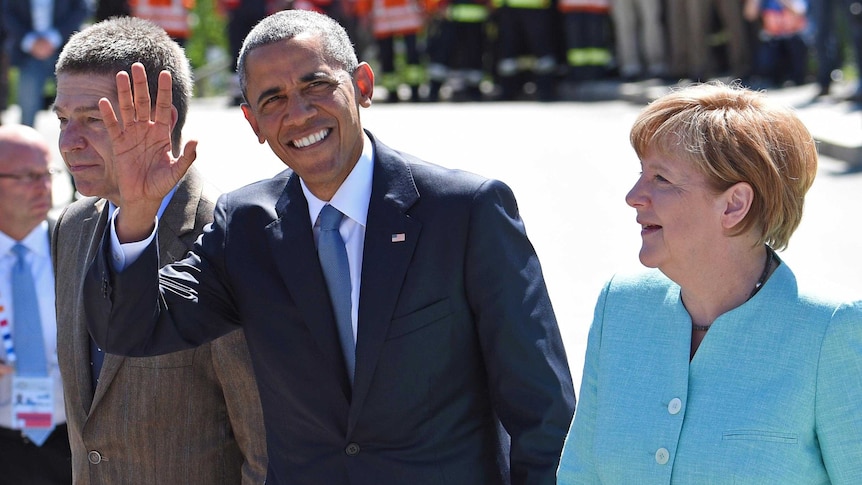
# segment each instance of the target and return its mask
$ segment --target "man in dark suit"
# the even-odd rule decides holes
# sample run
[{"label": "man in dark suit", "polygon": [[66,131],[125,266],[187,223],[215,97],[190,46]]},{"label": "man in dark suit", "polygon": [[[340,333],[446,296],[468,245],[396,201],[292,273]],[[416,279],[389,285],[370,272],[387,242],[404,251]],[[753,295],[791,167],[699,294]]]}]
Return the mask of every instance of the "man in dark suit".
[{"label": "man in dark suit", "polygon": [[[97,105],[102,97],[117,101],[115,74],[139,60],[155,75],[165,68],[173,73],[173,100],[167,99],[166,109],[171,113],[164,128],[172,132],[177,150],[190,99],[192,87],[190,67],[182,49],[160,28],[145,20],[127,17],[102,21],[74,35],[63,51],[57,65],[58,92],[53,108],[60,122],[59,149],[84,198],[71,204],[60,217],[52,239],[56,268],[59,360],[64,382],[75,485],[136,483],[145,484],[251,485],[263,483],[266,467],[262,413],[243,331],[233,332],[197,348],[153,357],[129,358],[103,353],[88,337],[81,282],[115,206],[124,207],[111,169],[112,151]],[[159,212],[159,250],[161,259],[171,261],[185,255],[211,218],[215,197],[195,170],[190,170],[166,196]],[[144,324],[139,314],[126,321],[132,325]],[[141,91],[156,90],[155,82],[138,86]]]},{"label": "man in dark suit", "polygon": [[[375,77],[368,63],[359,63],[344,29],[328,17],[308,11],[288,10],[266,18],[246,37],[238,66],[246,100],[242,110],[261,144],[265,141],[290,168],[281,174],[220,197],[213,221],[188,258],[161,271],[161,292],[156,277],[159,263],[154,222],[159,199],[194,160],[196,142],[188,142],[177,159],[165,149],[172,143],[164,126],[170,115],[162,100],[169,96],[169,74],[162,72],[154,111],[145,90],[131,92],[129,75],[118,74],[119,102],[100,105],[116,157],[114,165],[123,205],[85,282],[85,302],[91,333],[109,351],[140,355],[190,348],[241,326],[245,330],[261,394],[270,457],[267,484],[412,484],[552,484],[575,401],[568,364],[536,254],[527,238],[512,192],[500,182],[433,165],[392,149],[360,127],[359,109],[370,106]],[[329,275],[334,265],[326,256],[338,246],[350,269],[340,280]],[[149,73],[133,65],[131,80],[137,86]],[[127,324],[129,315],[152,315],[152,321]],[[328,220],[334,209],[344,216],[331,227]],[[128,259],[115,264],[109,251]],[[112,104],[125,116],[117,123]]]}]

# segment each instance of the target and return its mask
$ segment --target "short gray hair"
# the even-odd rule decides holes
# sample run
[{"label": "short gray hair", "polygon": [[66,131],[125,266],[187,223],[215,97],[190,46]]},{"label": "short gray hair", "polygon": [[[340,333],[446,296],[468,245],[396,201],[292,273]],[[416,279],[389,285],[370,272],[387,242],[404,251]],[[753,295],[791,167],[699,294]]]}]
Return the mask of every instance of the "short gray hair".
[{"label": "short gray hair", "polygon": [[115,17],[92,25],[73,35],[64,47],[55,66],[55,74],[78,74],[115,75],[122,70],[130,73],[132,63],[141,62],[147,72],[148,88],[152,104],[156,101],[159,73],[165,69],[172,74],[172,103],[178,113],[178,120],[172,133],[173,151],[178,150],[193,88],[193,81],[189,61],[182,47],[178,44],[160,27],[150,21],[134,17]]}]

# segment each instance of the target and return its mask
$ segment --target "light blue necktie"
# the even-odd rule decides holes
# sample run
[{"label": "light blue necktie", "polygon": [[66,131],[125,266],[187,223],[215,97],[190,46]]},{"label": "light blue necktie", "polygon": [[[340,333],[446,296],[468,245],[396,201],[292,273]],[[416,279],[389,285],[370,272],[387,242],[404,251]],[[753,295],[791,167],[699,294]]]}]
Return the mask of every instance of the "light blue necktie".
[{"label": "light blue necktie", "polygon": [[319,216],[320,228],[318,243],[318,253],[329,293],[337,324],[339,337],[351,385],[353,383],[355,364],[355,345],[351,315],[351,284],[347,254],[343,239],[340,234],[339,229],[343,214],[331,205],[327,204],[322,209]]},{"label": "light blue necktie", "polygon": [[[16,357],[16,373],[23,377],[45,377],[49,375],[36,289],[30,265],[26,262],[26,256],[28,249],[23,245],[17,242],[12,249],[17,258],[12,269],[13,322],[14,333],[13,338]],[[50,434],[53,429],[37,428],[26,428],[22,431],[31,441],[41,446]]]}]

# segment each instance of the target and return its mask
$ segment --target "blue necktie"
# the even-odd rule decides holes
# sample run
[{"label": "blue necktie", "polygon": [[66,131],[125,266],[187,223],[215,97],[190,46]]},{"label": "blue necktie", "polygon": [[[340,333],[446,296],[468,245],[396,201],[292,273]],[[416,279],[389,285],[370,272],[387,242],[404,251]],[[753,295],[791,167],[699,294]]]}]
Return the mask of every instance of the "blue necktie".
[{"label": "blue necktie", "polygon": [[337,324],[339,337],[351,384],[353,383],[355,364],[355,346],[351,316],[351,284],[347,254],[339,229],[343,214],[331,205],[327,204],[323,208],[319,216],[320,228],[318,243],[318,254],[325,278]]},{"label": "blue necktie", "polygon": [[[26,254],[29,250],[23,245],[19,243],[13,246],[13,251],[17,258],[12,270],[13,322],[14,333],[13,338],[16,356],[16,373],[23,377],[48,377],[48,367],[36,289],[30,265],[26,262]],[[32,441],[38,445],[42,445],[53,430],[42,428],[26,428],[22,431]]]}]

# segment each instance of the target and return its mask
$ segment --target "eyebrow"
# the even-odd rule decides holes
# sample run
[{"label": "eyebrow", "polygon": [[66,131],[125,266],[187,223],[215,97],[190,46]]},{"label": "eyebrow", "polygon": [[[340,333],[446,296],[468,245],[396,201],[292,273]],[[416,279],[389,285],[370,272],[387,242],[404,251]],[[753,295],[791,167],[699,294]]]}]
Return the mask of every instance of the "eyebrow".
[{"label": "eyebrow", "polygon": [[[84,106],[78,106],[71,110],[71,114],[77,114],[95,112],[99,111],[98,103],[94,105]],[[55,104],[52,105],[52,112],[57,113],[60,111],[64,111],[61,106],[59,107]]]},{"label": "eyebrow", "polygon": [[[301,83],[308,83],[316,80],[327,79],[338,80],[334,75],[321,71],[316,71],[304,75],[299,79]],[[281,86],[274,86],[261,92],[257,99],[257,103],[260,103],[264,98],[282,91]]]}]

